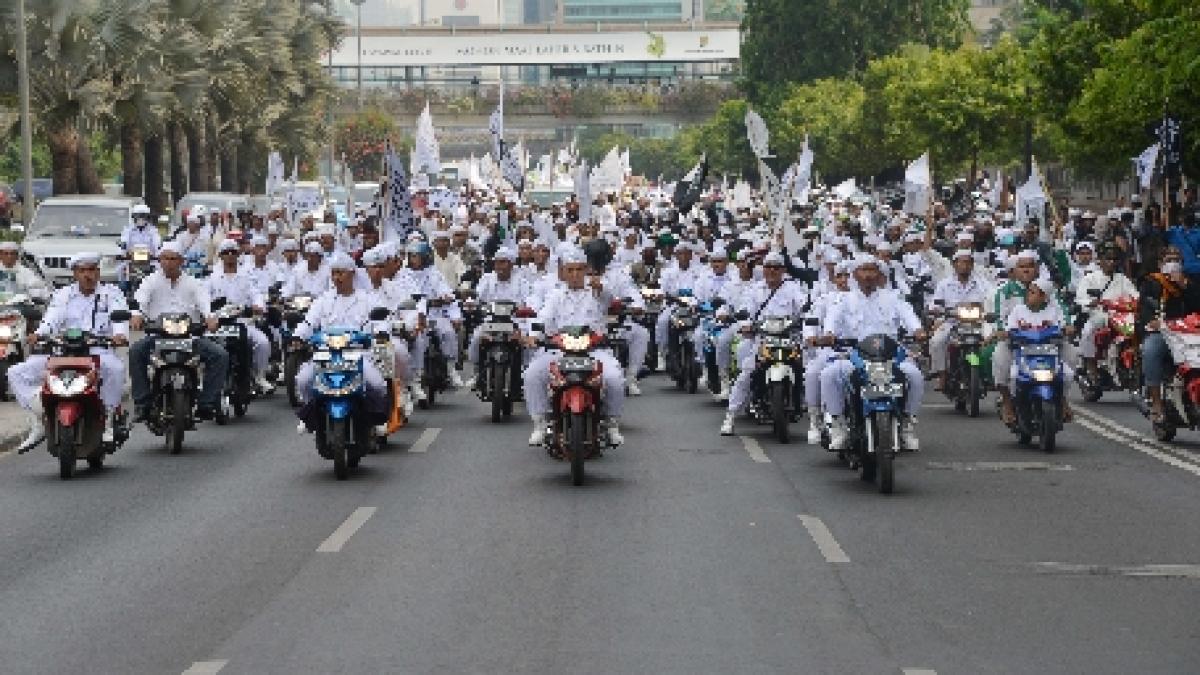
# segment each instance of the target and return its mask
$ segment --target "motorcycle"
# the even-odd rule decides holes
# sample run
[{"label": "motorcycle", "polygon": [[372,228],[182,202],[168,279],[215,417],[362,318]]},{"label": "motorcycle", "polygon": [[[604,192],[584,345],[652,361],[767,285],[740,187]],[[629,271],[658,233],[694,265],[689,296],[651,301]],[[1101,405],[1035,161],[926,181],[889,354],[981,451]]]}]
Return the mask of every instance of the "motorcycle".
[{"label": "motorcycle", "polygon": [[1097,359],[1097,378],[1093,378],[1086,368],[1079,368],[1075,378],[1085,401],[1092,402],[1098,401],[1106,391],[1122,391],[1136,392],[1141,384],[1141,350],[1136,335],[1136,320],[1137,300],[1131,296],[1108,300],[1099,299],[1101,289],[1090,289],[1089,294],[1097,299],[1097,304],[1106,312],[1107,322],[1097,330],[1094,337]]},{"label": "motorcycle", "polygon": [[[314,431],[316,448],[320,456],[333,461],[335,478],[345,481],[350,469],[358,466],[362,457],[375,447],[375,426],[384,421],[369,411],[363,369],[363,358],[370,358],[372,335],[360,331],[333,328],[315,334],[309,339],[315,371],[312,387],[311,408],[307,411],[305,423]],[[372,310],[370,317],[372,321],[386,320],[388,313],[386,309],[377,308]]]},{"label": "motorcycle", "polygon": [[[601,362],[590,354],[603,343],[604,337],[591,331],[587,326],[567,326],[548,340],[550,346],[563,354],[551,364],[549,373],[550,413],[547,418],[546,448],[549,454],[556,459],[569,461],[572,485],[583,485],[586,461],[601,456],[606,441],[601,418],[604,388]],[[535,325],[535,333],[543,330],[541,326]]]},{"label": "motorcycle", "polygon": [[122,257],[126,264],[126,295],[129,300],[133,299],[137,289],[143,279],[154,271],[153,257],[149,247],[145,245],[135,245],[132,250],[126,252]]},{"label": "motorcycle", "polygon": [[849,348],[848,358],[853,366],[852,375],[847,380],[845,392],[846,402],[845,414],[849,440],[848,449],[838,454],[853,469],[859,469],[862,481],[877,482],[881,493],[890,494],[894,488],[894,462],[899,453],[908,451],[900,443],[899,426],[907,394],[906,381],[897,368],[909,353],[900,340],[886,335],[879,334],[868,336],[861,341],[838,340],[835,346],[839,348]]},{"label": "motorcycle", "polygon": [[517,399],[521,390],[521,373],[523,350],[520,340],[520,331],[514,320],[517,313],[516,303],[507,301],[497,301],[489,304],[485,319],[480,325],[480,367],[476,386],[480,399],[491,404],[491,421],[498,422],[511,416],[513,401]]},{"label": "motorcycle", "polygon": [[8,389],[7,371],[12,366],[25,360],[26,356],[25,340],[30,325],[40,320],[41,314],[40,303],[36,303],[25,294],[16,294],[0,298],[0,400],[9,400],[11,395]]},{"label": "motorcycle", "polygon": [[372,361],[378,369],[384,380],[388,395],[387,410],[389,414],[387,422],[376,425],[374,432],[375,443],[371,445],[370,453],[374,453],[384,448],[388,441],[388,436],[406,425],[410,411],[406,399],[406,391],[402,383],[397,381],[394,353],[392,347],[393,339],[405,340],[408,336],[408,326],[402,321],[397,320],[390,323],[390,330],[376,328],[370,349]]},{"label": "motorcycle", "polygon": [[296,328],[303,320],[314,299],[310,294],[299,294],[286,299],[283,304],[282,323],[280,328],[284,347],[283,360],[283,375],[289,404],[294,407],[300,405],[295,385],[295,378],[299,368],[311,358],[311,350],[308,342],[291,340]]},{"label": "motorcycle", "polygon": [[697,393],[700,367],[695,360],[695,347],[692,337],[700,319],[697,299],[691,295],[690,290],[683,289],[675,300],[676,306],[668,325],[668,344],[666,352],[667,361],[666,368],[679,390],[685,390],[690,394]]},{"label": "motorcycle", "polygon": [[182,270],[184,274],[201,280],[210,274],[210,270],[203,254],[194,252],[186,254]]},{"label": "motorcycle", "polygon": [[[665,307],[665,293],[656,286],[649,286],[641,289],[645,310],[639,315],[634,318],[639,324],[646,328],[650,335],[650,344],[658,345],[658,338],[656,334],[657,319]],[[648,349],[645,364],[646,369],[651,372],[657,372],[660,368],[657,349]]]},{"label": "motorcycle", "polygon": [[[425,351],[422,370],[422,378],[420,384],[425,394],[424,399],[419,401],[418,405],[423,409],[431,409],[435,403],[436,395],[450,390],[449,369],[449,361],[443,354],[443,347],[438,330],[432,330],[428,330],[428,345]],[[432,299],[427,302],[428,307],[432,308],[445,306],[448,302],[438,299]],[[413,297],[418,303],[423,296],[413,293]],[[435,320],[430,319],[431,325]]]},{"label": "motorcycle", "polygon": [[244,320],[252,316],[251,308],[227,304],[223,297],[212,301],[212,309],[218,320],[217,330],[206,336],[224,349],[229,358],[226,380],[215,419],[218,425],[226,425],[231,416],[239,418],[244,416],[254,395],[251,346]]},{"label": "motorcycle", "polygon": [[605,320],[606,343],[612,351],[623,368],[627,368],[629,360],[629,342],[628,329],[625,324],[628,318],[627,308],[630,300],[614,300],[610,302],[606,313]]},{"label": "motorcycle", "polygon": [[[1166,379],[1163,385],[1164,421],[1154,424],[1155,438],[1164,442],[1173,440],[1179,428],[1200,430],[1200,314],[1191,314],[1180,319],[1163,321],[1160,331],[1168,347],[1175,365],[1175,376]],[[1142,396],[1139,400],[1139,408],[1146,417],[1152,417],[1148,399]]]},{"label": "motorcycle", "polygon": [[[956,322],[951,329],[947,343],[947,360],[944,393],[954,404],[956,411],[966,412],[969,417],[978,417],[979,407],[987,392],[987,375],[982,367],[982,353],[985,345],[984,334],[984,323],[995,319],[984,312],[982,303],[963,303],[953,309]],[[935,301],[933,315],[945,314],[940,301]]]},{"label": "motorcycle", "polygon": [[1057,326],[1013,330],[1009,336],[1014,362],[1017,367],[1014,385],[1013,403],[1016,414],[1015,422],[1010,427],[1022,445],[1029,445],[1036,436],[1043,451],[1049,453],[1055,450],[1057,432],[1063,428],[1063,401],[1065,393],[1061,355],[1063,334]]},{"label": "motorcycle", "polygon": [[200,385],[200,359],[193,340],[204,333],[204,326],[193,322],[187,313],[168,313],[161,316],[158,321],[146,326],[145,334],[155,336],[154,349],[150,359],[152,402],[146,425],[154,435],[164,436],[167,449],[172,454],[180,454],[186,431],[195,428],[195,395]]},{"label": "motorcycle", "polygon": [[716,359],[720,335],[729,325],[727,316],[722,316],[720,312],[722,304],[719,298],[712,301],[704,303],[700,306],[701,317],[701,329],[704,335],[703,350],[703,369],[706,386],[710,393],[715,395],[720,393],[722,384],[722,375],[719,371]]},{"label": "motorcycle", "polygon": [[[105,407],[99,396],[100,380],[99,357],[91,354],[93,347],[107,348],[113,346],[112,338],[93,335],[79,329],[69,329],[58,336],[39,339],[36,349],[41,353],[48,353],[47,371],[41,394],[47,432],[47,447],[51,455],[59,459],[59,475],[62,480],[72,479],[78,459],[84,459],[93,470],[101,470],[106,455],[114,453],[127,439],[130,432],[125,411],[118,411],[114,417],[113,442],[104,442],[103,436],[106,425],[110,423]],[[117,310],[110,313],[112,322],[128,321],[129,311]]]},{"label": "motorcycle", "polygon": [[800,362],[800,344],[792,338],[793,321],[782,317],[769,317],[760,321],[756,331],[760,338],[751,381],[751,399],[748,413],[758,424],[772,424],[774,437],[781,443],[789,443],[790,425],[802,401],[793,401],[793,393],[800,376],[792,365]]}]

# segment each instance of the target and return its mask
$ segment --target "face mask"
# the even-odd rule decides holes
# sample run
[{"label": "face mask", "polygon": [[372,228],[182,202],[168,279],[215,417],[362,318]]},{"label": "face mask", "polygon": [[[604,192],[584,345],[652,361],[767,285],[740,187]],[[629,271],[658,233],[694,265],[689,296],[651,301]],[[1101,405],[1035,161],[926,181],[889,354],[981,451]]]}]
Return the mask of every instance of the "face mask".
[{"label": "face mask", "polygon": [[1181,273],[1183,270],[1182,263],[1178,262],[1164,262],[1161,267],[1162,273],[1167,275]]}]

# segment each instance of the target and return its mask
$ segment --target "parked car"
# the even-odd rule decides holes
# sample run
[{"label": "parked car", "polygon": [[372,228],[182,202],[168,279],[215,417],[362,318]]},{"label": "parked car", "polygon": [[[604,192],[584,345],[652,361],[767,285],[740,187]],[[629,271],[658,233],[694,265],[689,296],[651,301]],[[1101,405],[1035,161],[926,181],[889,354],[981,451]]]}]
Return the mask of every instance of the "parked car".
[{"label": "parked car", "polygon": [[101,255],[100,275],[103,282],[116,283],[118,257],[122,252],[119,245],[120,235],[131,222],[131,210],[142,199],[129,197],[85,196],[49,197],[39,205],[33,217],[24,230],[25,263],[31,266],[56,287],[71,283],[72,275],[67,263],[72,255],[83,252],[93,252]]},{"label": "parked car", "polygon": [[184,216],[198,205],[203,205],[210,213],[214,210],[234,214],[238,211],[251,209],[251,204],[248,197],[240,194],[213,192],[196,192],[187,194],[176,203],[172,224],[172,232],[184,227]]}]

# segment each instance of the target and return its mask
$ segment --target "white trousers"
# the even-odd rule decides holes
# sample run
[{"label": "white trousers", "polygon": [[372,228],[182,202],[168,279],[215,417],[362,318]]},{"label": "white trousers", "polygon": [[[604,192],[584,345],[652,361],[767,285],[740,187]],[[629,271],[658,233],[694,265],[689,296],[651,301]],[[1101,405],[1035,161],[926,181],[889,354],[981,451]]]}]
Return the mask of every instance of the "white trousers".
[{"label": "white trousers", "polygon": [[[833,359],[825,367],[821,375],[821,395],[824,410],[834,416],[843,415],[845,406],[845,385],[854,368],[853,364],[847,359]],[[916,364],[909,358],[899,364],[899,369],[906,379],[907,385],[907,396],[905,414],[916,415],[920,408],[924,391],[924,378]]]},{"label": "white trousers", "polygon": [[827,347],[821,347],[814,350],[812,356],[805,364],[804,380],[805,384],[805,403],[810,411],[821,406],[821,375],[826,367],[831,361],[835,354],[833,350]]},{"label": "white trousers", "polygon": [[[40,395],[46,374],[48,355],[32,355],[23,362],[12,366],[8,372],[9,385],[18,403],[27,410],[33,410],[35,402]],[[122,360],[111,350],[93,348],[92,353],[99,356],[99,365],[100,377],[99,396],[107,409],[112,410],[120,404],[126,376],[126,367]]]},{"label": "white trousers", "polygon": [[939,325],[930,338],[929,345],[929,349],[931,361],[931,368],[934,373],[940,373],[946,371],[948,356],[947,356],[950,333],[953,327],[949,320]]},{"label": "white trousers", "polygon": [[1086,358],[1094,358],[1098,355],[1095,343],[1095,335],[1098,330],[1107,324],[1107,315],[1103,312],[1093,312],[1083,326],[1080,333],[1080,340],[1078,350],[1079,356]]},{"label": "white trousers", "polygon": [[[561,355],[559,351],[544,350],[534,356],[525,370],[523,376],[525,401],[527,410],[531,416],[546,415],[550,411],[549,388],[549,368]],[[604,384],[604,412],[611,417],[618,417],[622,414],[625,396],[625,379],[618,361],[609,350],[598,350],[591,353],[602,364],[602,376]]]}]

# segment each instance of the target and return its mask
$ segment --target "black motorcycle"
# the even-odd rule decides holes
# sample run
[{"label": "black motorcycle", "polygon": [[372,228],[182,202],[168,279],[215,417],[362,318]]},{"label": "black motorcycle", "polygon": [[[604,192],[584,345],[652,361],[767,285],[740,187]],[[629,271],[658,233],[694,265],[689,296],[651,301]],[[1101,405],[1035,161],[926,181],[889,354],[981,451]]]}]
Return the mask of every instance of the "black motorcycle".
[{"label": "black motorcycle", "polygon": [[[635,316],[635,321],[647,329],[650,335],[650,345],[659,345],[657,334],[656,336],[658,318],[665,306],[665,294],[656,284],[641,289],[645,309],[642,313]],[[647,349],[645,361],[645,368],[651,372],[657,372],[661,365],[658,361],[658,349]]]},{"label": "black motorcycle", "polygon": [[227,424],[231,416],[239,418],[244,416],[255,393],[254,388],[252,360],[252,350],[247,327],[242,320],[252,316],[252,310],[248,307],[226,304],[224,297],[212,301],[212,310],[218,318],[218,326],[216,331],[206,336],[225,350],[229,357],[227,374],[215,420],[220,425]]},{"label": "black motorcycle", "polygon": [[787,443],[790,438],[790,425],[803,399],[796,400],[795,393],[803,371],[800,367],[800,345],[792,335],[794,322],[786,317],[769,317],[760,321],[756,329],[759,338],[755,361],[755,369],[751,378],[751,399],[749,409],[750,416],[758,423],[770,424],[777,440],[781,443]]},{"label": "black motorcycle", "polygon": [[515,302],[497,301],[489,304],[485,319],[480,325],[480,361],[476,381],[476,388],[481,400],[491,403],[491,418],[494,423],[511,416],[513,401],[519,398],[521,387],[521,373],[523,348],[519,340],[519,331],[514,319],[517,311]]},{"label": "black motorcycle", "polygon": [[[983,328],[985,321],[995,320],[990,314],[984,313],[981,303],[965,303],[952,309],[954,322],[947,344],[947,360],[944,393],[953,402],[957,411],[966,413],[971,417],[978,417],[980,401],[985,397],[988,388],[988,378],[982,366],[984,342]],[[932,314],[939,316],[946,312],[940,301],[935,301]]]},{"label": "black motorcycle", "polygon": [[[428,345],[425,351],[422,369],[422,378],[420,384],[425,394],[423,399],[418,402],[418,406],[423,409],[431,409],[435,403],[437,395],[450,390],[449,369],[449,359],[442,353],[446,349],[452,349],[456,346],[442,345],[439,332],[433,329],[434,320],[431,318],[428,333]],[[446,306],[450,302],[439,299],[430,299],[426,305],[431,308]],[[414,293],[413,298],[418,302],[423,296]],[[454,352],[445,352],[453,358]]]},{"label": "black motorcycle", "polygon": [[696,362],[693,335],[701,319],[697,301],[692,295],[682,295],[675,299],[676,306],[668,323],[668,340],[666,354],[667,361],[666,368],[679,390],[685,390],[690,394],[696,393],[700,376],[701,364]]},{"label": "black motorcycle", "polygon": [[286,299],[283,304],[281,329],[283,348],[283,374],[289,402],[293,407],[299,406],[299,402],[295,386],[295,378],[299,368],[311,358],[311,348],[308,341],[291,339],[297,327],[303,320],[313,301],[313,296],[306,294],[299,294]]},{"label": "black motorcycle", "polygon": [[167,449],[173,454],[181,452],[185,432],[195,428],[195,398],[200,386],[200,358],[193,341],[204,333],[203,325],[194,323],[186,313],[163,314],[156,322],[146,325],[145,334],[155,337],[153,353],[150,360],[152,401],[146,425],[154,435],[164,436]]}]

